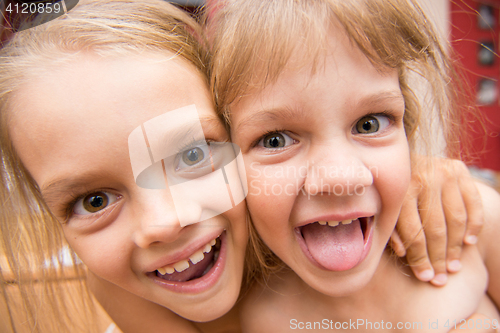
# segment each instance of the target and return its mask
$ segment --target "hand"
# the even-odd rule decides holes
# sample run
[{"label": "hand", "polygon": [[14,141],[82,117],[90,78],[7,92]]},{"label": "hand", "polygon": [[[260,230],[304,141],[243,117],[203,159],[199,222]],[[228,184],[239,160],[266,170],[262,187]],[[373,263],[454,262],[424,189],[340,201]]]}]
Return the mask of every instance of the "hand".
[{"label": "hand", "polygon": [[432,160],[419,156],[412,167],[412,178],[409,190],[405,198],[399,219],[391,240],[391,246],[398,256],[406,256],[408,262],[416,277],[423,281],[431,281],[434,285],[441,286],[447,282],[447,272],[458,272],[461,267],[460,258],[463,244],[475,244],[484,221],[482,205],[477,188],[467,168],[463,162],[456,160],[436,158]]}]

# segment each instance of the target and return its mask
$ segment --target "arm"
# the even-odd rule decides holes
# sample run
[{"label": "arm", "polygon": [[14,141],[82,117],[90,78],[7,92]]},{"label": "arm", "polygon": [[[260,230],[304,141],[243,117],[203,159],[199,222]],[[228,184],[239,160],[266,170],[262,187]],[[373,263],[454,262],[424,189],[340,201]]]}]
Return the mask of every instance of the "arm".
[{"label": "arm", "polygon": [[[447,333],[468,333],[466,332],[473,333],[495,333],[500,332],[491,326],[489,328],[475,329],[477,328],[471,329],[465,329],[465,330],[457,328],[458,329],[453,329]],[[467,320],[472,320],[475,322],[479,322],[484,323],[488,322],[491,323],[491,321],[487,316],[477,313],[475,313],[470,316]]]},{"label": "arm", "polygon": [[480,235],[478,243],[478,247],[484,260],[489,276],[489,282],[487,292],[489,296],[495,304],[498,310],[500,310],[500,262],[499,258],[500,254],[500,194],[490,187],[481,184],[479,187],[481,196],[485,210],[485,224],[483,230]]},{"label": "arm", "polygon": [[[457,160],[445,159],[428,160],[424,157],[417,157],[415,165],[412,169],[412,181],[403,205],[398,223],[391,244],[397,255],[407,257],[408,262],[417,278],[441,286],[447,282],[446,272],[457,272],[461,268],[460,257],[463,244],[475,244],[483,223],[483,211],[477,188],[465,164]],[[432,169],[427,167],[429,161],[435,164]]]}]

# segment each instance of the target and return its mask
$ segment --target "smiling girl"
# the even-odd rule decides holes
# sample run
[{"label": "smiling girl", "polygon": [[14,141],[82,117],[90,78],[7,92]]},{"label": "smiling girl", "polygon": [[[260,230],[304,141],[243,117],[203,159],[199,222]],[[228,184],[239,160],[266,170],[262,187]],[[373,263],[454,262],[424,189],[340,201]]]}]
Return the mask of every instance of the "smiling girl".
[{"label": "smiling girl", "polygon": [[[25,214],[13,224],[2,223],[2,233],[7,254],[15,273],[22,276],[36,262],[34,273],[39,281],[61,278],[63,263],[51,265],[67,243],[85,265],[93,290],[110,290],[112,296],[120,297],[122,291],[135,296],[136,319],[144,309],[167,321],[173,331],[198,331],[185,320],[208,321],[220,317],[232,308],[240,291],[247,238],[246,204],[235,199],[228,209],[216,209],[209,215],[194,216],[196,203],[189,206],[190,220],[179,221],[184,209],[175,205],[176,195],[172,187],[174,181],[181,185],[196,178],[205,164],[218,169],[215,144],[229,140],[226,131],[214,110],[205,75],[206,55],[192,34],[200,33],[199,26],[185,13],[162,1],[91,1],[84,1],[67,16],[18,34],[1,50],[1,80],[2,185],[14,198],[2,197],[2,221],[14,221],[19,210]],[[154,154],[155,139],[164,156],[155,155],[155,165],[161,165],[169,178],[167,188],[143,186],[135,175],[137,165],[152,164],[147,152]],[[43,327],[43,323],[30,322],[43,332],[76,331],[75,323],[68,317],[64,325]],[[132,134],[137,129],[145,129],[142,143],[147,139],[146,160],[141,160],[136,148],[142,145]],[[162,321],[144,321],[128,330],[163,330]],[[223,198],[212,183],[207,194],[199,186],[192,189],[193,194]],[[60,298],[53,308],[54,313],[65,313]],[[57,286],[49,285],[48,295],[56,294]],[[226,178],[231,186],[230,168],[225,166]],[[151,125],[168,124],[155,132]],[[35,309],[31,315],[34,321],[38,315]]]},{"label": "smiling girl", "polygon": [[[228,0],[215,18],[213,85],[219,108],[231,123],[231,139],[242,149],[249,181],[247,202],[254,226],[260,238],[256,241],[263,263],[278,272],[254,287],[245,300],[241,313],[244,332],[283,332],[295,328],[292,323],[350,322],[359,319],[380,324],[358,328],[364,331],[380,330],[381,321],[391,323],[385,329],[402,328],[395,325],[399,322],[422,322],[426,330],[429,321],[440,322],[435,331],[445,332],[476,311],[489,317],[489,326],[498,325],[500,300],[500,265],[498,260],[500,229],[499,211],[500,196],[490,188],[481,187],[481,195],[487,215],[486,227],[477,246],[465,246],[462,272],[451,277],[446,286],[438,289],[418,282],[404,263],[396,261],[387,249],[387,243],[394,228],[410,183],[411,167],[416,165],[415,153],[438,142],[428,121],[432,116],[441,124],[448,154],[455,157],[460,110],[453,99],[459,95],[448,58],[417,3],[403,0],[315,1],[265,1],[253,2]],[[413,72],[426,79],[431,105],[421,105],[415,94]],[[482,320],[472,328],[486,327]]]}]

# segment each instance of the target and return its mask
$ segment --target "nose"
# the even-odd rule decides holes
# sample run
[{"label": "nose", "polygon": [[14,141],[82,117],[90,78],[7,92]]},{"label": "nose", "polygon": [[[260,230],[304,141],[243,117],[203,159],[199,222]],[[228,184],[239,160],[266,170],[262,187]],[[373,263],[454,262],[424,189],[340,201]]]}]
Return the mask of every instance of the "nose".
[{"label": "nose", "polygon": [[307,173],[304,185],[304,189],[308,195],[331,194],[338,196],[343,196],[362,195],[367,187],[373,184],[373,179],[372,168],[366,164],[360,151],[356,149],[347,143],[332,143],[326,144],[318,144],[310,148],[307,164]]},{"label": "nose", "polygon": [[137,199],[130,207],[134,213],[132,215],[135,221],[134,241],[139,248],[147,248],[156,244],[174,242],[179,236],[183,228],[180,223],[169,190],[138,189]]}]

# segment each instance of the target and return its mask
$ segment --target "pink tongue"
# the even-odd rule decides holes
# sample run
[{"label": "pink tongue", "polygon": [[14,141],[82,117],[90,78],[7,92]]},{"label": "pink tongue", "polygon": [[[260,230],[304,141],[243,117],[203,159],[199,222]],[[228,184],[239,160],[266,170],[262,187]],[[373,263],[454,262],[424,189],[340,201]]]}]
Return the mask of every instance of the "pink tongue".
[{"label": "pink tongue", "polygon": [[360,261],[364,247],[364,239],[359,220],[354,220],[351,224],[345,225],[341,224],[335,227],[323,226],[318,223],[313,223],[302,227],[302,233],[309,251],[312,256],[320,265],[329,270],[334,271],[341,271],[351,269]]}]

